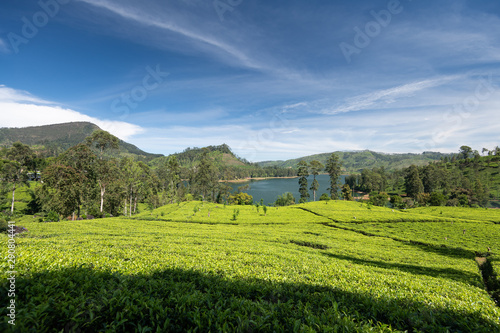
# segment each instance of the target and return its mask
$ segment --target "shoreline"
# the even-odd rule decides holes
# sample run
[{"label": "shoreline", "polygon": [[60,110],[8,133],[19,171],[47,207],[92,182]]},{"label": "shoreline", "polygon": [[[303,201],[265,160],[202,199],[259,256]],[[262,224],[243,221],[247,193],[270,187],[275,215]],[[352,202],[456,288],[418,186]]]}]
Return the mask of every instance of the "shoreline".
[{"label": "shoreline", "polygon": [[219,182],[230,183],[242,183],[254,181],[258,181],[270,179],[291,179],[298,178],[298,176],[291,176],[287,177],[260,177],[239,179],[227,180],[219,180]]}]

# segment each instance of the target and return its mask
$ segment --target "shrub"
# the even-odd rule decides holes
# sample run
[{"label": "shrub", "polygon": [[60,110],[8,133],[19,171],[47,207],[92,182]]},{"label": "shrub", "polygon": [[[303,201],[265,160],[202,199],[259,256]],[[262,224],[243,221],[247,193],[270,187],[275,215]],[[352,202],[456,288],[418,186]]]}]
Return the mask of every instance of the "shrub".
[{"label": "shrub", "polygon": [[7,231],[8,227],[8,223],[7,222],[4,218],[0,218],[0,232],[2,232],[2,233]]},{"label": "shrub", "polygon": [[442,206],[446,203],[447,199],[447,198],[444,194],[436,192],[432,192],[430,195],[430,199],[429,202],[430,206]]},{"label": "shrub", "polygon": [[377,206],[385,207],[387,205],[388,197],[387,193],[383,192],[372,192],[371,194],[370,192],[370,197],[369,202],[374,205]]},{"label": "shrub", "polygon": [[240,212],[239,209],[234,209],[233,211],[233,215],[232,220],[235,221],[237,220],[239,213]]},{"label": "shrub", "polygon": [[390,202],[393,208],[401,209],[406,208],[406,204],[403,200],[403,198],[399,195],[392,195],[390,198]]},{"label": "shrub", "polygon": [[252,205],[253,203],[253,197],[249,194],[242,192],[237,193],[237,194],[229,196],[228,200],[230,204],[245,205]]},{"label": "shrub", "polygon": [[55,212],[54,211],[50,211],[47,215],[44,221],[47,222],[57,222],[61,219],[59,219],[59,215]]},{"label": "shrub", "polygon": [[320,197],[319,200],[322,201],[327,201],[331,200],[331,198],[327,193],[323,193]]}]

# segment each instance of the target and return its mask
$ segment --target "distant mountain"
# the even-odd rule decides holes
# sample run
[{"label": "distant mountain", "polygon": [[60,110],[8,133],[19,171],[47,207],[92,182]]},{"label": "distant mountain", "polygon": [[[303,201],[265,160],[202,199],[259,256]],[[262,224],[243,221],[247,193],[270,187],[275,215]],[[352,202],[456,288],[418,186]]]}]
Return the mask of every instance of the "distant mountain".
[{"label": "distant mountain", "polygon": [[[370,168],[384,167],[388,170],[393,170],[405,168],[413,164],[418,166],[425,165],[434,161],[438,161],[447,156],[449,157],[455,154],[446,154],[435,152],[425,152],[421,154],[413,154],[409,153],[401,154],[391,154],[379,153],[367,150],[362,151],[344,152],[335,152],[339,157],[342,162],[342,169],[346,172],[352,173],[359,172],[363,169]],[[324,153],[283,161],[269,161],[257,162],[262,167],[268,166],[289,167],[295,168],[300,160],[310,162],[313,160],[317,160],[324,164],[332,153]]]},{"label": "distant mountain", "polygon": [[[68,123],[41,126],[18,128],[0,128],[0,146],[9,147],[15,142],[19,141],[32,147],[46,156],[56,156],[69,148],[82,142],[96,130],[101,129],[96,125],[89,122],[72,122]],[[151,154],[143,151],[134,145],[121,140],[119,151],[113,154],[119,156],[133,156],[140,160],[147,161],[162,156],[161,154]]]}]

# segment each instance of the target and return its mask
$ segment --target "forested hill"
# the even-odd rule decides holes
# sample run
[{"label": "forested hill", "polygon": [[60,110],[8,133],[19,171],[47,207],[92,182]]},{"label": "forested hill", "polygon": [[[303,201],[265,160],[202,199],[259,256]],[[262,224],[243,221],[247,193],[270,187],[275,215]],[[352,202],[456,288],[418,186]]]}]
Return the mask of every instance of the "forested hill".
[{"label": "forested hill", "polygon": [[[364,169],[369,169],[383,167],[387,170],[393,170],[402,169],[412,165],[422,166],[434,161],[438,161],[445,157],[449,157],[454,154],[446,154],[435,152],[425,152],[422,154],[413,154],[409,153],[403,154],[387,154],[364,150],[365,151],[343,152],[335,152],[339,157],[342,162],[342,170],[348,173],[354,173],[359,172]],[[263,167],[267,166],[290,167],[295,168],[300,160],[310,162],[313,160],[317,160],[324,164],[332,153],[324,153],[283,161],[264,161],[257,164]]]},{"label": "forested hill", "polygon": [[157,168],[165,164],[170,157],[175,157],[181,167],[181,176],[185,179],[189,178],[192,171],[199,163],[202,158],[203,153],[206,152],[211,161],[211,164],[215,170],[219,179],[228,180],[261,177],[280,177],[295,176],[296,172],[294,169],[275,166],[262,167],[255,163],[251,163],[245,159],[239,157],[234,154],[228,145],[223,144],[218,146],[210,146],[203,148],[186,148],[183,152],[157,158],[147,163],[153,168]]},{"label": "forested hill", "polygon": [[[18,141],[30,146],[35,150],[42,153],[46,157],[56,156],[73,146],[81,143],[96,130],[101,130],[98,126],[89,122],[73,122],[67,123],[21,128],[0,128],[0,146],[6,147],[10,147],[13,143]],[[146,153],[134,145],[127,143],[120,139],[119,146],[119,151],[115,153],[118,156],[133,156],[140,160],[148,161],[152,159],[164,155]]]}]

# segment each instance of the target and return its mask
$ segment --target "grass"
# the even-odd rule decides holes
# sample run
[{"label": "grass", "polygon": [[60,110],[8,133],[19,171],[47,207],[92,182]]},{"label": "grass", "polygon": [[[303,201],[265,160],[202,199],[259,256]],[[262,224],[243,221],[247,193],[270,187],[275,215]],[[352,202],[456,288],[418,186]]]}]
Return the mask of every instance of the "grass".
[{"label": "grass", "polygon": [[500,210],[498,209],[472,208],[458,207],[425,207],[421,208],[417,208],[409,210],[411,213],[415,213],[443,217],[447,217],[458,218],[471,221],[485,221],[497,223],[500,223]]},{"label": "grass", "polygon": [[[400,213],[343,202],[317,203],[269,209],[266,217],[253,206],[225,206],[196,202],[164,206],[152,212],[143,212],[134,219],[118,218],[52,223],[36,223],[29,215],[16,222],[30,231],[17,238],[16,331],[23,332],[89,331],[96,332],[134,331],[269,332],[499,332],[500,310],[486,292],[472,252],[488,244],[497,252],[500,238],[495,238],[499,225],[454,219],[454,225],[464,223],[478,227],[466,237],[449,248],[441,237],[452,222],[443,222],[428,214]],[[387,217],[386,222],[379,221],[375,230],[371,222],[355,223],[347,219],[354,211],[360,219]],[[394,235],[413,227],[412,231],[400,236],[428,242],[428,245],[397,240]],[[387,222],[414,214],[426,222]],[[2,307],[0,329],[5,332],[8,327],[5,307]],[[6,305],[7,285],[4,281],[0,289],[0,303]],[[6,255],[6,236],[2,235],[2,257]],[[234,207],[241,209],[237,221],[232,220]],[[2,278],[5,278],[6,263],[2,262]],[[347,222],[333,222],[339,215]]]}]

